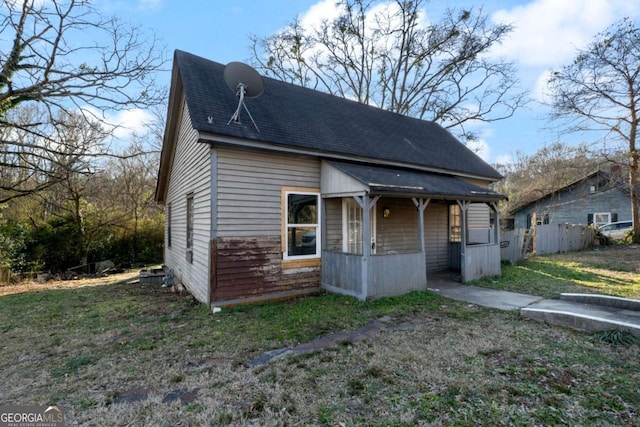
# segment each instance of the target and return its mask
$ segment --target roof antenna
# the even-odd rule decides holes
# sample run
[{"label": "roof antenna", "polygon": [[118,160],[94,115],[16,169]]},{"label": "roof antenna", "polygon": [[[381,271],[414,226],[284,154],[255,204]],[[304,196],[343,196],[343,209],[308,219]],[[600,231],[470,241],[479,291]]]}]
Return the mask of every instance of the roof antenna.
[{"label": "roof antenna", "polygon": [[250,66],[240,62],[231,62],[224,68],[224,79],[227,85],[231,90],[235,90],[239,100],[238,107],[226,125],[228,125],[233,121],[240,124],[240,113],[243,106],[257,131],[260,132],[252,116],[244,102],[244,98],[255,98],[262,94],[264,90],[264,81],[258,72]]}]

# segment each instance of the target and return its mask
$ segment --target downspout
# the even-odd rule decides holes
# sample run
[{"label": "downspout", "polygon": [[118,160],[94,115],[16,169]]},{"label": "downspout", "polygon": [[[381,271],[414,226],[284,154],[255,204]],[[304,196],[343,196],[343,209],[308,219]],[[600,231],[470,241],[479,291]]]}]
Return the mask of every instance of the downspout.
[{"label": "downspout", "polygon": [[208,302],[209,307],[213,309],[213,305],[216,299],[217,285],[217,210],[217,183],[218,185],[217,151],[212,143],[210,146],[210,206],[210,232],[209,259],[209,277]]}]

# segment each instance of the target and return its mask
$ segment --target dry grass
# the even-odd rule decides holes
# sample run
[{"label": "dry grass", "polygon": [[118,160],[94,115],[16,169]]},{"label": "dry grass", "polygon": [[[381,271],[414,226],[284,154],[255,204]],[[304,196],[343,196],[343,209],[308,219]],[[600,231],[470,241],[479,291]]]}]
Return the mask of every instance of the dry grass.
[{"label": "dry grass", "polygon": [[556,298],[563,292],[592,293],[599,293],[629,298],[640,299],[640,246],[636,245],[612,246],[581,252],[543,256],[535,256],[513,266],[504,265],[501,278],[486,278],[475,283],[485,287],[508,290],[547,297]]},{"label": "dry grass", "polygon": [[[516,313],[495,311],[453,302],[425,292],[364,303],[345,297],[327,295],[286,302],[242,307],[213,315],[204,306],[155,286],[144,286],[124,278],[116,284],[81,283],[49,284],[0,296],[0,338],[4,344],[0,359],[0,402],[27,404],[59,404],[71,425],[348,425],[638,425],[640,421],[640,360],[637,346],[608,346],[592,335],[523,320]],[[385,314],[399,322],[412,319],[413,328],[381,332],[370,340],[276,360],[252,369],[245,362],[267,350],[295,345],[333,331],[352,330]],[[114,399],[127,390],[145,387],[151,392],[142,402],[116,404]],[[194,401],[162,403],[164,397],[175,389],[198,390]]]}]

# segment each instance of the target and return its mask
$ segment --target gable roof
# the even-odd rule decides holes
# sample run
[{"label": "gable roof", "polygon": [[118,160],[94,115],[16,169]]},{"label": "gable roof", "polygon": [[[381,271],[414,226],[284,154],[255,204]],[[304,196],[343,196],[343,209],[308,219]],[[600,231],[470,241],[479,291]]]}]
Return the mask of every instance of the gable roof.
[{"label": "gable roof", "polygon": [[312,151],[328,157],[337,156],[351,156],[378,163],[394,163],[425,170],[462,174],[494,181],[503,178],[499,173],[438,124],[409,117],[263,76],[265,86],[263,94],[257,98],[245,99],[245,103],[257,125],[258,132],[245,111],[241,112],[241,123],[227,123],[239,104],[237,96],[226,84],[223,77],[224,65],[178,50],[174,56],[174,68],[178,68],[191,121],[194,128],[202,134],[220,135],[265,143],[271,145]]},{"label": "gable roof", "polygon": [[565,191],[569,191],[575,187],[582,184],[587,181],[592,180],[596,178],[601,179],[606,179],[608,184],[607,186],[607,190],[618,189],[629,193],[629,184],[616,173],[611,173],[598,169],[578,179],[564,186],[548,192],[540,197],[513,208],[508,212],[512,215],[514,215],[520,211],[528,208],[546,199],[549,199],[555,195]]}]

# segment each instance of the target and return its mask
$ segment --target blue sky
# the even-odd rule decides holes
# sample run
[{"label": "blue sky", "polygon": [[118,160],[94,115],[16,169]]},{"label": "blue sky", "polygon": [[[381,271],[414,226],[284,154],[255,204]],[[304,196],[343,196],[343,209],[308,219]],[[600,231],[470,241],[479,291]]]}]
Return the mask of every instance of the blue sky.
[{"label": "blue sky", "polygon": [[[221,63],[236,61],[249,62],[251,55],[249,35],[253,34],[261,37],[271,35],[298,17],[310,23],[318,22],[331,11],[335,0],[263,0],[259,1],[241,0],[230,1],[214,0],[145,0],[116,2],[105,0],[97,3],[105,12],[154,31],[170,57],[174,49],[184,50]],[[493,21],[511,23],[516,28],[506,42],[491,54],[516,62],[522,87],[530,91],[534,99],[541,99],[545,77],[550,70],[569,63],[575,54],[577,48],[585,47],[594,35],[626,15],[640,23],[640,2],[635,0],[518,0],[454,1],[432,0],[427,4],[427,16],[437,20],[446,6],[483,8]],[[561,140],[572,142],[590,142],[591,135],[575,135],[571,138],[560,135],[544,120],[545,108],[533,101],[527,108],[520,111],[513,117],[495,124],[481,125],[477,130],[481,138],[475,148],[482,157],[491,163],[510,161],[518,151],[530,154],[548,144]],[[131,112],[129,118],[122,116],[122,122],[139,122],[140,112]],[[168,84],[170,75],[167,71],[164,81]]]}]

